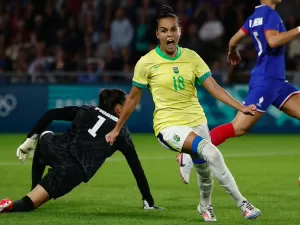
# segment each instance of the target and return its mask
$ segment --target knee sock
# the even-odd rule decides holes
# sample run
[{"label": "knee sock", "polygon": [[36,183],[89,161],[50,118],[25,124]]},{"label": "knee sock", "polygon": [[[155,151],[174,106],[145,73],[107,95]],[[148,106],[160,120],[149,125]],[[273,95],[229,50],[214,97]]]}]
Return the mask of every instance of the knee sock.
[{"label": "knee sock", "polygon": [[194,164],[195,168],[197,172],[197,181],[200,192],[200,202],[201,206],[207,206],[211,205],[211,197],[213,189],[213,179],[211,171],[208,164],[206,163],[202,164]]},{"label": "knee sock", "polygon": [[245,199],[241,194],[238,188],[234,178],[229,170],[226,165],[223,157],[219,150],[212,144],[208,141],[200,137],[196,137],[193,143],[193,154],[197,153],[202,159],[206,160],[212,173],[215,178],[225,190],[235,201],[237,206],[239,207]]},{"label": "knee sock", "polygon": [[212,130],[211,130],[210,134],[211,138],[211,142],[216,146],[220,145],[221,144],[227,140],[229,138],[235,137],[235,133],[233,125],[230,122],[229,124],[225,124],[217,127]]},{"label": "knee sock", "polygon": [[10,210],[9,208],[7,211],[4,212],[26,212],[34,210],[34,205],[31,199],[27,196],[24,197],[20,200],[15,201],[13,202],[13,206]]}]

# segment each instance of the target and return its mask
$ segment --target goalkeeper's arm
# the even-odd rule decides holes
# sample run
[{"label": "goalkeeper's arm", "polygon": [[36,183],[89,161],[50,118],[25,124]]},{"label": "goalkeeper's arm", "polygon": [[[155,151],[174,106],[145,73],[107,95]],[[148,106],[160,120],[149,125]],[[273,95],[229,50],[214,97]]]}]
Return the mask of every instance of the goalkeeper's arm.
[{"label": "goalkeeper's arm", "polygon": [[[153,207],[154,203],[154,202],[147,179],[139,159],[129,133],[125,128],[122,128],[117,145],[118,148],[126,158],[128,165],[129,165],[134,176],[139,189],[142,196],[143,200],[147,200],[148,204]],[[122,135],[124,131],[125,135]],[[122,138],[122,142],[120,139]],[[126,140],[123,139],[124,137]]]},{"label": "goalkeeper's arm", "polygon": [[79,107],[71,106],[73,107],[67,107],[55,109],[51,109],[46,112],[38,121],[28,134],[27,137],[28,138],[36,139],[39,134],[51,124],[54,120],[73,121],[79,109]]},{"label": "goalkeeper's arm", "polygon": [[34,150],[35,150],[36,145],[36,141],[38,137],[44,129],[46,129],[52,122],[52,121],[56,120],[73,121],[78,111],[79,107],[66,107],[62,108],[56,109],[51,109],[44,114],[38,121],[36,124],[28,134],[26,140],[19,146],[17,150],[16,155],[22,163],[26,160],[26,155]]}]

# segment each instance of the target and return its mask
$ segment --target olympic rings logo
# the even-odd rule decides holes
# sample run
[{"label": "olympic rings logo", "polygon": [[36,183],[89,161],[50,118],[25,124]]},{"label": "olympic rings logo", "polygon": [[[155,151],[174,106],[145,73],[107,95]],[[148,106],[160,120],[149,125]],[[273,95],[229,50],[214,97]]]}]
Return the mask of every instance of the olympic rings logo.
[{"label": "olympic rings logo", "polygon": [[17,99],[14,95],[10,94],[5,94],[7,95],[0,95],[0,117],[5,117],[9,115],[10,113],[11,112],[16,108],[17,104]]}]

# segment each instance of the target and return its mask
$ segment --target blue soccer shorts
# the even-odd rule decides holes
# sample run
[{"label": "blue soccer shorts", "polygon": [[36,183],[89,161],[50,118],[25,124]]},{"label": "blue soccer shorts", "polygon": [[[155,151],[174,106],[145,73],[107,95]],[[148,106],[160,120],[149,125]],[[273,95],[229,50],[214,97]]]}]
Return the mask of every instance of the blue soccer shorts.
[{"label": "blue soccer shorts", "polygon": [[299,94],[300,92],[296,87],[284,80],[273,79],[267,78],[262,78],[258,79],[251,79],[249,84],[249,88],[248,95],[243,103],[245,106],[253,104],[256,105],[258,112],[264,112],[268,109],[270,105],[272,105],[281,110],[283,106],[289,99],[291,97],[296,94]]}]

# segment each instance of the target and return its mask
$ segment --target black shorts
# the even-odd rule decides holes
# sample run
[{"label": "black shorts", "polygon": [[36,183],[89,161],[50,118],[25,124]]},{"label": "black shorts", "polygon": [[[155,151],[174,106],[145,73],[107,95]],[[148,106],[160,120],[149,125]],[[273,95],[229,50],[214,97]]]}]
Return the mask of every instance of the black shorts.
[{"label": "black shorts", "polygon": [[39,183],[48,193],[53,199],[55,199],[65,195],[85,180],[85,176],[84,171],[82,167],[79,163],[68,151],[66,147],[66,143],[63,143],[63,140],[59,140],[61,137],[52,133],[48,133],[43,136],[39,142],[37,151],[40,162],[49,166],[52,168],[43,178]]}]

